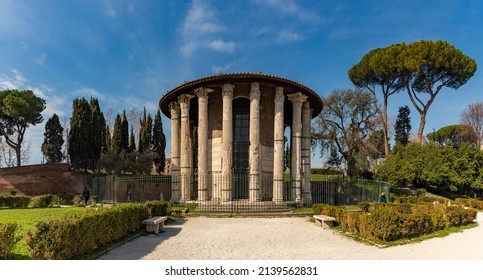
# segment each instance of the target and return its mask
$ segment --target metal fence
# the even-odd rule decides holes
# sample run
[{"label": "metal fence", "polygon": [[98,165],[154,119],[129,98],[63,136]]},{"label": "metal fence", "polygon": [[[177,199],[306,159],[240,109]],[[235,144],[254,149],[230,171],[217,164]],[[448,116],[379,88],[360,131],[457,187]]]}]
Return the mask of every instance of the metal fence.
[{"label": "metal fence", "polygon": [[[133,202],[143,202],[147,200],[161,200],[172,201],[174,206],[185,207],[192,211],[234,212],[287,211],[294,207],[310,207],[316,203],[335,205],[350,205],[365,201],[372,202],[377,201],[379,194],[384,191],[389,196],[389,185],[383,182],[359,179],[347,180],[346,177],[338,176],[314,177],[310,182],[310,200],[299,201],[295,200],[295,192],[289,176],[284,176],[282,185],[283,201],[273,202],[273,175],[264,173],[259,179],[259,196],[256,201],[250,200],[250,177],[246,174],[233,174],[228,179],[218,174],[203,178],[193,177],[185,183],[185,194],[177,193],[182,191],[180,186],[186,178],[174,177],[169,175],[151,176],[105,176],[91,178],[92,194],[97,196],[99,202],[108,203]],[[199,198],[198,179],[208,186],[203,198]],[[225,189],[226,181],[230,182],[230,192]],[[179,197],[184,197],[183,201],[179,201]],[[175,192],[176,199],[171,196]]]}]

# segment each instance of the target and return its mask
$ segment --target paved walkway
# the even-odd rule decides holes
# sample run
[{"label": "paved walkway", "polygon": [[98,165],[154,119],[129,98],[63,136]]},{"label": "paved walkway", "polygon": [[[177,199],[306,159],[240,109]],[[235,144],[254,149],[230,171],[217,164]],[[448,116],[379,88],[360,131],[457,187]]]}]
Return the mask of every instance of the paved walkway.
[{"label": "paved walkway", "polygon": [[138,238],[113,250],[101,258],[109,260],[135,260],[142,259],[161,260],[165,259],[172,260],[178,259],[189,260],[418,260],[422,259],[445,260],[472,259],[483,260],[483,215],[479,212],[477,220],[480,226],[441,238],[436,238],[417,243],[385,248],[381,248],[360,243],[346,237],[332,230],[326,230],[309,222],[307,218],[217,218],[193,217],[185,220],[179,219],[176,223],[165,227],[166,232],[157,236],[149,235]]}]

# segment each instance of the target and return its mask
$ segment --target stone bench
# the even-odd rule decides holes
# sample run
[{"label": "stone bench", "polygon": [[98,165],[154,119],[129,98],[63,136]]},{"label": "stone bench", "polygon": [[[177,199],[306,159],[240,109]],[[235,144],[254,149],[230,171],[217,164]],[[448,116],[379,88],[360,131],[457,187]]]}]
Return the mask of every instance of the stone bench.
[{"label": "stone bench", "polygon": [[146,224],[146,231],[150,232],[154,232],[156,235],[160,233],[158,232],[164,232],[164,223],[167,219],[167,217],[165,216],[156,216],[152,217],[142,221],[143,224]]},{"label": "stone bench", "polygon": [[324,228],[328,228],[332,227],[336,219],[333,217],[322,215],[313,215],[313,219],[314,218],[317,225],[321,225]]}]

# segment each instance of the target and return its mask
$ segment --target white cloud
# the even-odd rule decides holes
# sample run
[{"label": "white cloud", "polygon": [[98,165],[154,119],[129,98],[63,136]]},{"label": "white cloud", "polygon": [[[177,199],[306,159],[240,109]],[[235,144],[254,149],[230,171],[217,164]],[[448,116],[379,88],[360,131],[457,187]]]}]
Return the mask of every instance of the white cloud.
[{"label": "white cloud", "polygon": [[253,0],[253,2],[266,7],[277,12],[282,15],[294,17],[301,21],[313,21],[319,19],[318,15],[310,10],[299,6],[292,0]]},{"label": "white cloud", "polygon": [[236,44],[234,42],[230,42],[220,39],[215,39],[214,36],[219,37],[219,34],[226,31],[226,28],[217,20],[218,16],[216,11],[214,8],[210,7],[207,1],[194,0],[190,6],[187,14],[180,28],[181,38],[182,43],[181,48],[181,53],[185,56],[189,56],[196,52],[199,49],[208,49],[220,52],[232,52],[235,48]]},{"label": "white cloud", "polygon": [[209,44],[209,48],[213,50],[221,52],[225,52],[230,53],[234,51],[236,47],[236,44],[232,42],[227,42],[220,39],[216,39],[218,40],[211,41]]},{"label": "white cloud", "polygon": [[303,39],[303,36],[297,33],[292,32],[287,30],[284,30],[279,33],[279,35],[278,40],[281,42],[290,42],[299,41]]},{"label": "white cloud", "polygon": [[35,58],[34,62],[39,65],[41,66],[45,65],[46,54],[44,53]]},{"label": "white cloud", "polygon": [[84,87],[82,87],[78,89],[73,91],[73,93],[75,96],[84,97],[93,97],[98,99],[99,100],[106,102],[107,99],[105,95],[96,90],[92,88]]}]

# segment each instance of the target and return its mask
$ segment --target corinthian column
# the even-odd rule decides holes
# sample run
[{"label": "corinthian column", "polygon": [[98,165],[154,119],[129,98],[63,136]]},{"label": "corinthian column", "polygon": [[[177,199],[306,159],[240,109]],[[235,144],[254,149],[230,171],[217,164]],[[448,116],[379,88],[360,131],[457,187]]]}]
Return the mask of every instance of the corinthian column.
[{"label": "corinthian column", "polygon": [[260,137],[260,96],[259,83],[251,83],[250,100],[250,117],[249,124],[250,130],[249,134],[250,144],[249,153],[250,175],[250,182],[249,187],[250,201],[261,201],[261,162],[260,158],[261,154]]},{"label": "corinthian column", "polygon": [[292,124],[292,147],[291,160],[292,158],[291,167],[292,196],[294,194],[296,202],[302,201],[301,180],[301,143],[302,133],[301,112],[303,102],[307,101],[307,97],[300,92],[292,94],[288,95],[288,99],[292,102],[293,111]]},{"label": "corinthian column", "polygon": [[180,201],[180,139],[180,106],[178,102],[170,102],[169,106],[171,118],[171,172],[172,176],[171,189],[171,201]]},{"label": "corinthian column", "polygon": [[208,94],[213,91],[212,89],[200,87],[194,91],[198,98],[198,200],[204,201],[208,200]]},{"label": "corinthian column", "polygon": [[192,181],[191,166],[191,154],[190,125],[189,116],[190,100],[195,96],[187,94],[183,94],[178,97],[178,101],[180,105],[181,111],[181,148],[180,161],[181,183],[181,201],[186,201],[190,200],[191,196],[191,185]]},{"label": "corinthian column", "polygon": [[232,155],[233,133],[233,125],[232,116],[233,112],[232,105],[234,85],[230,84],[224,84],[222,90],[223,105],[222,122],[222,184],[221,197],[222,201],[230,201],[232,198]]},{"label": "corinthian column", "polygon": [[284,101],[285,97],[284,96],[282,87],[276,87],[275,91],[274,110],[274,158],[273,181],[273,201],[279,203],[283,202],[283,198],[284,164],[283,165],[284,158]]},{"label": "corinthian column", "polygon": [[311,172],[311,136],[311,126],[312,110],[308,101],[304,101],[302,109],[302,145],[301,149],[302,163],[302,176],[303,180],[302,185],[302,197],[303,201],[312,201],[311,194],[310,182]]}]

